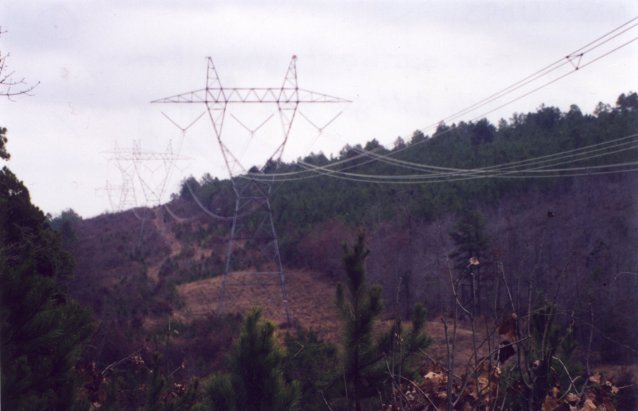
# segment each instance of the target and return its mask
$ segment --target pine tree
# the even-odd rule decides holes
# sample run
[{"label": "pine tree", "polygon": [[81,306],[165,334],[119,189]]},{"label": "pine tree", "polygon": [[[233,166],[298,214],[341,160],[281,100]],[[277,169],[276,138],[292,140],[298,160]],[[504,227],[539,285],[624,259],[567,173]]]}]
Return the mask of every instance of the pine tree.
[{"label": "pine tree", "polygon": [[376,388],[383,377],[383,371],[378,365],[378,354],[373,338],[373,327],[383,308],[381,295],[382,291],[380,286],[367,286],[365,279],[365,260],[369,253],[365,247],[364,234],[359,234],[357,241],[352,250],[344,243],[344,266],[346,273],[346,282],[345,287],[340,283],[337,288],[337,304],[344,323],[344,372],[348,387],[350,402],[357,411],[362,410],[362,400],[376,394]]},{"label": "pine tree", "polygon": [[369,253],[365,246],[364,234],[359,234],[357,241],[352,250],[344,243],[344,266],[346,273],[346,285],[337,285],[337,305],[342,317],[344,328],[343,353],[344,377],[346,381],[346,394],[350,403],[349,407],[359,411],[363,409],[366,402],[376,400],[381,392],[391,390],[391,385],[387,383],[389,379],[394,377],[394,372],[410,374],[409,361],[415,353],[425,348],[430,344],[430,340],[422,331],[425,320],[425,310],[422,305],[415,306],[412,319],[412,326],[409,332],[405,332],[399,320],[388,332],[375,337],[374,333],[375,325],[380,318],[383,308],[381,286],[367,286],[365,276],[365,261]]},{"label": "pine tree", "polygon": [[464,272],[468,270],[468,266],[472,258],[476,258],[479,263],[484,258],[488,248],[488,240],[485,231],[485,221],[481,214],[472,209],[466,209],[461,214],[455,226],[455,229],[450,235],[456,247],[455,251],[450,255],[453,259],[457,270]]},{"label": "pine tree", "polygon": [[231,374],[217,374],[211,377],[206,394],[207,398],[207,404],[201,404],[200,409],[248,411],[280,411],[295,409],[299,394],[299,388],[297,382],[288,383],[284,380],[282,368],[285,354],[277,344],[274,338],[274,325],[270,322],[260,320],[261,314],[260,310],[254,310],[247,316],[238,342],[230,356]]},{"label": "pine tree", "polygon": [[324,399],[334,393],[332,389],[337,387],[332,383],[336,380],[341,381],[341,375],[339,371],[338,353],[336,348],[333,344],[321,340],[315,332],[299,329],[293,334],[287,333],[285,338],[286,354],[284,365],[284,373],[287,379],[299,381],[300,387],[300,393],[299,408],[305,411],[326,411]]},{"label": "pine tree", "polygon": [[475,210],[468,209],[463,211],[455,227],[455,231],[449,233],[456,247],[455,251],[450,256],[454,262],[455,267],[460,276],[460,280],[461,302],[474,313],[478,313],[480,309],[481,291],[481,275],[480,268],[486,256],[488,248],[488,241],[485,231],[485,222],[482,216]]},{"label": "pine tree", "polygon": [[59,280],[70,275],[72,268],[72,261],[69,255],[61,249],[59,237],[50,229],[43,213],[31,203],[28,189],[5,167],[0,172],[0,273],[0,297],[1,345],[2,408],[14,410],[50,410],[73,409],[78,383],[73,367],[92,331],[91,321],[88,313],[68,297]]}]

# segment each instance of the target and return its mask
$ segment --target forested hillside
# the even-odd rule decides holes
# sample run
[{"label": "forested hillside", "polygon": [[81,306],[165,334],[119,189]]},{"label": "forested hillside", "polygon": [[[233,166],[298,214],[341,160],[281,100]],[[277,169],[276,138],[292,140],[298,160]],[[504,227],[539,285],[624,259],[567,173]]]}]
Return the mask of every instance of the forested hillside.
[{"label": "forested hillside", "polygon": [[[622,307],[635,307],[638,283],[635,272],[638,261],[633,245],[638,244],[638,177],[630,171],[638,159],[635,146],[638,129],[638,94],[621,94],[614,106],[600,103],[592,114],[585,114],[575,105],[565,112],[553,107],[540,107],[535,113],[517,114],[494,125],[483,119],[473,123],[441,124],[431,137],[416,130],[409,142],[398,139],[392,149],[386,149],[373,140],[362,146],[345,146],[337,158],[327,159],[322,153],[312,154],[291,164],[269,164],[253,178],[274,179],[273,205],[287,265],[313,269],[336,279],[340,271],[339,244],[360,229],[367,230],[372,253],[369,264],[371,278],[384,285],[386,301],[396,301],[394,309],[420,301],[437,313],[450,309],[451,293],[448,266],[460,272],[471,256],[481,254],[481,287],[477,302],[485,309],[504,306],[503,289],[507,284],[516,290],[513,296],[517,312],[532,298],[535,305],[547,301],[561,302],[561,307],[584,321],[593,317],[601,328],[598,342],[602,348],[613,345],[601,335],[613,336],[624,345],[637,347],[638,329],[632,325],[633,311]],[[232,214],[228,183],[204,177],[201,181],[186,179],[179,198],[192,203],[195,194],[198,205]],[[636,351],[619,348],[600,351],[611,358],[635,358]],[[436,170],[438,174],[424,174],[425,167]]]},{"label": "forested hillside", "polygon": [[[292,163],[270,163],[239,178],[272,182],[271,201],[282,252],[293,319],[289,324],[280,314],[278,289],[245,288],[221,314],[217,303],[234,206],[231,182],[207,176],[186,178],[169,203],[152,209],[141,208],[84,219],[71,210],[48,220],[30,202],[27,190],[6,167],[2,174],[2,222],[7,228],[0,254],[3,270],[2,319],[3,403],[27,409],[66,409],[263,410],[290,409],[315,410],[564,409],[636,409],[635,366],[638,355],[638,327],[635,321],[638,298],[638,173],[638,94],[621,94],[614,106],[600,103],[590,115],[573,105],[566,113],[549,106],[493,124],[485,120],[440,126],[431,137],[418,131],[387,149],[374,140],[362,146],[345,146],[336,158],[315,152]],[[239,247],[239,259],[231,268],[236,279],[246,277],[249,247]],[[65,380],[64,389],[56,393],[44,382]],[[43,407],[34,393],[47,391],[48,404],[66,404]],[[29,301],[42,310],[29,320]],[[7,392],[9,386],[26,393],[24,397]],[[35,360],[45,353],[48,360],[38,367]],[[76,259],[72,276],[71,261],[64,248]]]}]

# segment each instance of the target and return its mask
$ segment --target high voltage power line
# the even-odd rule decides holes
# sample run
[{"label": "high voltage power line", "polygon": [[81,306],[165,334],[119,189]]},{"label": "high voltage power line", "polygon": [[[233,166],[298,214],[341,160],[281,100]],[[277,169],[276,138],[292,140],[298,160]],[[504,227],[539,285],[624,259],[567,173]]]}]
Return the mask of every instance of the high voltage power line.
[{"label": "high voltage power line", "polygon": [[[543,79],[563,66],[568,65],[572,67],[569,71],[549,80],[485,112],[469,121],[474,121],[515,102],[552,84],[598,61],[638,40],[638,36],[634,37],[615,47],[607,50],[585,62],[583,58],[603,46],[638,27],[638,17],[635,17],[552,63],[538,70],[530,75],[467,107],[428,126],[425,131],[432,130],[440,124],[459,118],[497,101],[532,83]],[[356,167],[378,161],[394,164],[401,167],[422,170],[434,170],[466,173],[466,170],[417,163],[396,159],[392,157],[427,141],[423,140],[409,144],[405,147],[396,149],[387,154],[381,154],[374,150],[355,149],[359,154],[349,158],[340,160],[324,166],[319,166],[301,163],[303,170],[267,174],[268,178],[278,181],[291,181],[318,177],[324,175],[335,176],[352,167]],[[452,131],[452,128],[436,133],[440,137]],[[368,175],[367,177],[383,179],[381,175]],[[366,182],[380,182],[375,179]],[[344,166],[339,170],[333,169],[340,166]],[[357,162],[363,158],[364,162]]]},{"label": "high voltage power line", "polygon": [[[536,80],[540,79],[566,65],[570,65],[574,68],[568,73],[570,74],[590,64],[594,61],[581,65],[582,60],[585,55],[598,48],[630,30],[638,26],[638,17],[636,17],[619,26],[578,49],[561,58],[541,69],[493,94],[427,127],[426,130],[432,129],[442,122],[449,122],[478,109],[531,83]],[[493,111],[481,114],[479,118],[485,116]],[[629,41],[635,41],[635,38]],[[493,110],[495,110],[503,107],[499,107]],[[510,101],[505,104],[510,104]],[[562,78],[562,76],[555,80]]]},{"label": "high voltage power line", "polygon": [[[352,173],[311,164],[299,160],[298,165],[315,174],[311,176],[292,176],[279,178],[275,181],[284,182],[295,181],[313,177],[317,174],[335,177],[343,177],[350,180],[365,182],[405,184],[410,183],[445,182],[482,178],[526,178],[547,177],[543,175],[562,176],[561,172],[585,171],[582,175],[600,174],[602,171],[592,172],[586,171],[603,168],[619,168],[638,165],[638,162],[614,163],[562,168],[547,168],[568,164],[576,163],[638,149],[638,133],[595,144],[551,154],[489,166],[469,169],[449,168],[432,166],[402,161],[395,158],[361,150],[363,156],[372,157],[372,161],[378,161],[404,168],[410,168],[422,171],[422,174],[372,174]],[[635,169],[623,169],[617,172],[637,171]],[[267,179],[271,176],[267,174],[260,177]],[[253,175],[257,180],[260,175]]]},{"label": "high voltage power line", "polygon": [[[324,176],[356,182],[383,184],[427,184],[486,179],[517,179],[571,177],[638,171],[638,161],[583,165],[584,162],[638,149],[638,134],[633,134],[604,142],[542,156],[488,166],[467,169],[424,164],[398,159],[395,155],[424,143],[429,140],[417,141],[389,153],[355,148],[356,155],[321,166],[298,160],[297,164],[303,170],[275,173],[262,169],[260,173],[247,173],[236,156],[220,137],[228,103],[272,103],[277,105],[283,133],[283,141],[268,158],[277,162],[281,159],[295,115],[300,116],[320,133],[339,117],[341,112],[320,127],[299,110],[299,102],[325,103],[348,101],[334,97],[297,88],[295,57],[293,57],[281,88],[222,88],[214,64],[209,60],[206,88],[158,100],[165,103],[203,103],[207,108],[187,125],[183,127],[162,111],[165,117],[182,132],[182,139],[176,152],[170,145],[165,152],[142,152],[139,147],[124,151],[115,149],[114,157],[123,181],[120,189],[119,208],[138,202],[135,193],[135,181],[147,203],[159,204],[166,189],[166,184],[180,156],[183,137],[190,128],[207,114],[211,120],[236,196],[235,214],[226,216],[210,211],[200,200],[190,185],[186,186],[198,206],[209,216],[219,220],[232,221],[233,226],[229,236],[220,307],[223,311],[224,285],[229,273],[233,244],[241,239],[235,231],[239,221],[261,208],[272,230],[273,254],[276,268],[272,271],[255,269],[255,274],[278,274],[287,318],[289,322],[288,301],[270,202],[272,183],[295,181]],[[635,42],[638,36],[611,45],[612,41],[619,40],[638,27],[638,16],[628,21],[552,63],[492,94],[426,127],[423,131],[436,130],[439,124],[454,121],[472,113],[484,111],[469,121],[474,121],[543,89]],[[412,174],[371,174],[348,172],[352,168],[379,162],[401,169],[412,170]],[[247,150],[256,132],[273,118],[273,113],[256,127],[250,127],[234,115],[228,114],[249,133],[250,137],[243,151]],[[159,184],[151,185],[145,179],[145,174],[162,174]],[[183,220],[165,205],[166,212],[177,220]],[[453,128],[436,132],[438,138],[454,130]],[[241,179],[248,179],[250,190],[245,191]],[[116,188],[107,183],[107,193]],[[155,167],[149,168],[148,163],[154,161]],[[557,72],[566,67],[570,69],[565,72]]]},{"label": "high voltage power line", "polygon": [[[436,175],[465,174],[471,173],[482,174],[497,171],[501,172],[525,165],[557,165],[590,159],[613,154],[617,152],[635,148],[636,141],[624,141],[630,139],[634,139],[636,135],[629,136],[579,148],[537,157],[484,167],[472,169],[452,169],[447,173],[431,173]],[[389,157],[379,156],[381,161],[391,164],[395,164],[402,165],[407,164],[406,168],[412,168],[418,170],[427,171],[429,166],[422,168],[414,167],[415,163],[406,162],[392,158],[393,162],[388,161]],[[618,151],[606,152],[603,151],[612,148],[617,148],[624,147]],[[573,158],[584,155],[588,156],[581,158]],[[520,171],[527,171],[535,169],[517,170]],[[567,161],[564,159],[572,159]]]},{"label": "high voltage power line", "polygon": [[[606,142],[537,157],[473,169],[464,169],[412,162],[395,158],[397,154],[411,149],[429,140],[424,139],[384,154],[379,149],[369,150],[352,148],[359,154],[321,166],[309,164],[301,161],[296,164],[303,169],[288,172],[246,173],[246,177],[259,181],[280,182],[290,182],[325,176],[358,182],[388,184],[416,184],[450,182],[475,179],[496,178],[518,179],[523,178],[569,177],[638,171],[634,162],[591,166],[555,168],[560,165],[571,164],[636,149],[636,135],[631,135]],[[638,35],[610,49],[600,48],[638,28],[638,16],[626,22],[529,75],[478,101],[426,127],[424,131],[435,130],[439,124],[452,121],[483,108],[488,110],[469,121],[474,121],[542,89],[598,61],[638,40]],[[420,174],[372,174],[350,173],[346,170],[376,162],[385,163],[396,167],[420,172]],[[228,220],[230,216],[218,215],[204,206],[189,185],[188,189],[198,205],[206,214],[215,219]],[[322,134],[323,129],[339,117],[341,112],[322,127],[318,126],[298,110],[299,115]],[[170,119],[184,134],[201,116],[184,128]],[[436,132],[437,138],[453,132],[453,128]],[[554,77],[548,77],[567,66],[571,69]],[[507,97],[511,98],[495,107],[487,107]],[[253,136],[263,123],[253,130],[241,123]],[[531,90],[522,90],[526,86],[535,86]],[[592,55],[598,49],[600,54]],[[512,94],[518,91],[523,94]]]}]

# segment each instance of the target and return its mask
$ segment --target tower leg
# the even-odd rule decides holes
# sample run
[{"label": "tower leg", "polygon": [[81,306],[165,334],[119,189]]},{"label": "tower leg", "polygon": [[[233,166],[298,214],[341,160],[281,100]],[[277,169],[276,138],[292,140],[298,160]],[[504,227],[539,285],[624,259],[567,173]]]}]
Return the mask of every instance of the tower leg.
[{"label": "tower leg", "polygon": [[[232,179],[233,187],[236,195],[235,210],[228,243],[224,272],[220,292],[218,308],[219,312],[224,312],[231,294],[229,288],[258,284],[264,286],[279,286],[286,324],[291,325],[291,318],[284,272],[270,199],[270,182],[260,182],[246,177]],[[239,281],[233,277],[233,271],[248,270],[248,281]],[[242,252],[241,259],[235,255]]]}]

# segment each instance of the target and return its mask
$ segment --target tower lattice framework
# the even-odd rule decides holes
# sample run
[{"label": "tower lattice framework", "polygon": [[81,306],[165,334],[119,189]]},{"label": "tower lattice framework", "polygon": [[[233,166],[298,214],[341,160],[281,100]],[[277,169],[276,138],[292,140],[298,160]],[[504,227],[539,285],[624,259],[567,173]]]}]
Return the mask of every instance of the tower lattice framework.
[{"label": "tower lattice framework", "polygon": [[[291,320],[284,272],[270,199],[273,179],[264,179],[266,168],[279,163],[291,133],[291,129],[301,104],[314,103],[348,103],[348,100],[304,89],[298,88],[296,63],[297,57],[293,55],[281,86],[264,88],[256,87],[233,88],[223,87],[212,59],[208,58],[207,75],[205,88],[159,99],[151,103],[204,104],[213,127],[213,131],[226,166],[235,196],[235,206],[225,259],[224,271],[219,298],[219,311],[223,312],[229,289],[236,286],[257,285],[279,287],[286,318],[289,324]],[[224,139],[223,132],[228,106],[236,104],[265,104],[276,105],[282,129],[281,141],[259,171],[260,178],[251,177],[256,173],[247,173],[237,156],[230,150]],[[231,273],[242,270],[251,274],[251,282],[234,280]]]}]

